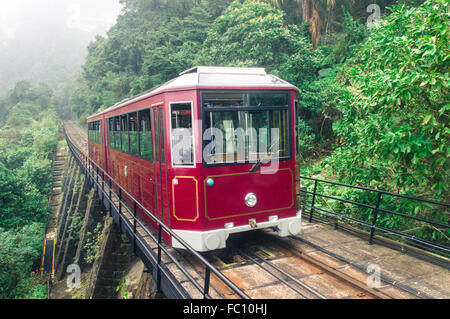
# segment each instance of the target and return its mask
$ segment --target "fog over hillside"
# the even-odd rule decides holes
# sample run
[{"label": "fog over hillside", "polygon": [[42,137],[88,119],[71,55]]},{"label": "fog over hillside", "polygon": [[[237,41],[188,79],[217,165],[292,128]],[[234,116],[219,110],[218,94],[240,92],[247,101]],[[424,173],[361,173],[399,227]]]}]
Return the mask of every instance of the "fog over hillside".
[{"label": "fog over hillside", "polygon": [[55,88],[69,79],[81,66],[87,53],[87,45],[98,35],[104,35],[109,28],[115,24],[116,18],[122,9],[119,0],[98,0],[94,1],[84,0],[2,0],[0,4],[0,93],[12,87],[18,80],[28,80],[32,82],[44,82]]}]

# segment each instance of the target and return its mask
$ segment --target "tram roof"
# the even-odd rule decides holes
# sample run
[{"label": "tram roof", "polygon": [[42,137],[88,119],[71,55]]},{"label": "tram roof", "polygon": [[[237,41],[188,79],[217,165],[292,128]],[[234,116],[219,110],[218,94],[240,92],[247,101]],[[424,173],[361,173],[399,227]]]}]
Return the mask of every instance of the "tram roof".
[{"label": "tram roof", "polygon": [[89,118],[100,115],[152,96],[163,91],[187,88],[198,87],[207,89],[209,87],[214,88],[241,87],[244,89],[261,88],[298,89],[293,85],[288,82],[281,79],[274,75],[268,74],[264,68],[221,67],[201,66],[197,66],[183,72],[176,78],[169,81],[162,85],[131,99],[126,99],[104,110],[93,115]]}]

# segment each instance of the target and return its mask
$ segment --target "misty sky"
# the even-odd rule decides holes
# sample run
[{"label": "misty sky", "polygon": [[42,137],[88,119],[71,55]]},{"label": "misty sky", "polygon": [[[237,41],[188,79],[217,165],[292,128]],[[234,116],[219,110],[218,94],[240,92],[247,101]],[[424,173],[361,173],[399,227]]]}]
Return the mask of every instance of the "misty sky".
[{"label": "misty sky", "polygon": [[0,38],[14,38],[17,33],[20,29],[29,28],[35,26],[41,28],[47,27],[51,29],[57,26],[97,33],[98,32],[102,33],[114,24],[117,16],[120,13],[121,7],[118,0],[0,0]]},{"label": "misty sky", "polygon": [[26,80],[32,82],[43,82],[54,88],[68,81],[79,69],[84,62],[89,42],[93,41],[97,34],[103,35],[115,24],[117,16],[121,13],[120,0],[0,0],[0,94],[13,86],[17,81]]}]

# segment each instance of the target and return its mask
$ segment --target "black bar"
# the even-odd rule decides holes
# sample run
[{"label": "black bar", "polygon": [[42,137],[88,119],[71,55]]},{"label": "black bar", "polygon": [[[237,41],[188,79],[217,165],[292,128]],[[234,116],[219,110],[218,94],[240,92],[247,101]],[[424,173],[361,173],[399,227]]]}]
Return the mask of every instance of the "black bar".
[{"label": "black bar", "polygon": [[[429,220],[419,217],[409,215],[385,209],[379,208],[378,212],[387,213],[399,216],[409,219],[413,219],[422,222],[445,228],[450,228],[450,225],[446,224],[444,224]],[[366,204],[353,201],[339,198],[332,196],[327,195],[318,193],[316,191],[316,196],[318,196],[350,204],[370,209],[375,209],[375,206],[368,205]],[[300,193],[310,194],[314,194],[313,192],[305,190],[301,190]],[[299,195],[301,194],[296,194]]]},{"label": "black bar", "polygon": [[310,218],[309,222],[311,223],[312,222],[314,207],[316,195],[318,181],[316,179],[313,193],[313,195],[311,209],[310,214]]},{"label": "black bar", "polygon": [[109,217],[112,217],[112,194],[111,183],[111,179],[108,179],[109,189]]},{"label": "black bar", "polygon": [[446,203],[432,200],[418,198],[406,195],[403,195],[390,192],[382,190],[378,190],[370,188],[352,185],[335,182],[319,179],[302,176],[300,176],[300,179],[304,179],[308,180],[321,182],[334,185],[346,187],[363,190],[379,193],[384,193],[382,194],[398,197],[416,201],[419,201],[428,203],[447,207],[450,207],[450,203]]},{"label": "black bar", "polygon": [[137,211],[137,206],[136,202],[134,202],[134,206],[133,211],[134,214],[133,219],[133,249],[135,256],[136,254],[136,232],[137,226],[136,228]]},{"label": "black bar", "polygon": [[209,299],[209,295],[210,281],[210,276],[211,272],[210,268],[206,266],[205,275],[205,280],[204,291],[203,295],[205,299]]},{"label": "black bar", "polygon": [[160,267],[161,261],[161,254],[162,236],[162,228],[161,223],[158,228],[158,245],[157,264],[157,278],[156,283],[157,281],[157,292],[160,293],[161,291],[161,271]]},{"label": "black bar", "polygon": [[104,203],[105,198],[104,200],[105,195],[104,186],[104,177],[105,179],[104,175],[104,171],[102,171],[102,202]]},{"label": "black bar", "polygon": [[375,229],[379,209],[381,201],[382,193],[378,193],[377,203],[375,209],[374,208],[374,213],[371,230],[369,240],[369,244],[373,244],[373,240]]},{"label": "black bar", "polygon": [[121,219],[122,213],[122,190],[123,189],[119,188],[119,225],[121,232],[122,230],[122,217]]},{"label": "black bar", "polygon": [[[428,241],[424,239],[418,238],[414,236],[398,232],[393,230],[378,226],[374,226],[375,229],[381,231],[399,236],[404,237],[408,239],[419,243],[424,245],[449,252],[450,248],[447,246],[445,246]],[[348,220],[367,227],[370,228],[373,226],[371,224],[345,215],[329,211],[316,207],[315,210],[322,213],[337,216],[342,219]],[[305,205],[306,208],[310,208],[312,206]]]}]

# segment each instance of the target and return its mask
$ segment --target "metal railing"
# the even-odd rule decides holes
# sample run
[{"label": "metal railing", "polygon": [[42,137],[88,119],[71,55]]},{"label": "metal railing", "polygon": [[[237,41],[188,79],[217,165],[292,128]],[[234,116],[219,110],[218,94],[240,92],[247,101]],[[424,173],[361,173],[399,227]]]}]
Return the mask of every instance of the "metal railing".
[{"label": "metal railing", "polygon": [[[210,282],[212,273],[235,293],[240,297],[244,299],[250,299],[246,294],[215,267],[161,221],[157,218],[123,188],[105,171],[74,145],[64,130],[64,134],[68,145],[75,159],[93,184],[94,188],[109,211],[110,215],[118,221],[120,229],[124,227],[131,236],[131,240],[135,254],[139,249],[140,257],[148,260],[143,260],[145,264],[151,263],[152,267],[156,267],[156,287],[158,292],[162,292],[162,274],[178,291],[179,295],[185,298],[190,298],[162,261],[163,253],[172,261],[188,280],[202,295],[206,299],[211,299],[210,292]],[[164,246],[162,236],[163,231],[171,236],[172,240],[176,240],[200,262],[205,268],[205,272],[203,280],[203,286],[199,284],[195,278],[190,274],[175,256]],[[157,236],[150,230],[148,224],[141,221],[137,212],[137,208],[157,225]],[[146,241],[149,237],[157,247],[157,252],[156,256],[152,249]],[[143,237],[138,230],[138,228],[146,233]],[[125,214],[128,213],[130,220]],[[113,198],[115,198],[117,205],[115,203]],[[130,203],[133,208],[129,208]]]},{"label": "metal railing", "polygon": [[[439,227],[448,232],[450,225],[447,223],[439,222],[426,218],[411,215],[383,208],[383,199],[389,198],[402,199],[435,206],[443,210],[443,214],[448,214],[449,203],[440,202],[432,200],[423,199],[370,188],[351,185],[302,176],[298,181],[310,181],[310,190],[302,184],[300,190],[299,196],[303,197],[302,204],[306,216],[309,212],[309,221],[312,222],[313,216],[315,214],[327,216],[333,216],[339,219],[362,226],[370,231],[369,236],[369,243],[372,244],[376,230],[386,234],[392,234],[411,241],[425,247],[429,250],[432,250],[449,255],[450,247],[441,243],[422,238],[406,233],[406,230],[396,230],[389,228],[379,226],[380,214],[386,214],[398,216],[406,220],[412,220],[423,223],[429,226]],[[367,194],[366,198],[371,197],[374,199],[371,204],[364,203],[329,195],[323,194],[318,191],[319,186],[323,186],[323,184],[350,189],[363,191]],[[347,215],[344,209],[339,212],[335,211],[327,202],[327,210],[321,204],[320,208],[317,203],[319,199],[328,199],[360,208],[367,209],[371,214],[368,221],[366,221]],[[309,205],[306,199],[307,195],[312,195]]]}]

